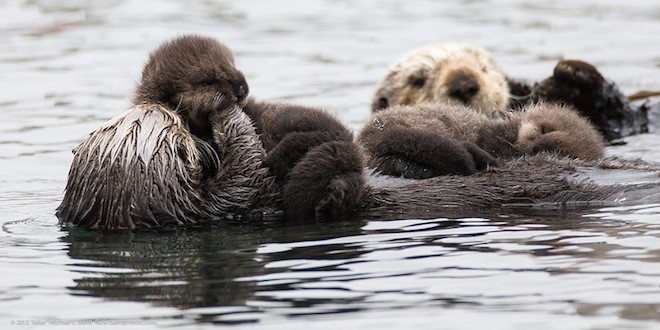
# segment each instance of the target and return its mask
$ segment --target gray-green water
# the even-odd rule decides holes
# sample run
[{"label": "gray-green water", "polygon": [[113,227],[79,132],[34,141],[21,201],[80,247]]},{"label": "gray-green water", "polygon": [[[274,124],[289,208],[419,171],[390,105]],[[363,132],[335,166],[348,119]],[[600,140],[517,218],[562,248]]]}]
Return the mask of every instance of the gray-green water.
[{"label": "gray-green water", "polygon": [[[164,1],[0,0],[0,311],[0,328],[50,328],[53,324],[86,327],[113,324],[142,328],[152,326],[197,328],[217,324],[269,329],[321,328],[542,329],[657,329],[660,325],[660,204],[539,215],[501,214],[471,218],[401,219],[362,219],[304,224],[267,223],[203,231],[127,235],[108,235],[59,229],[53,213],[61,198],[73,148],[90,130],[124,110],[148,52],[169,37],[191,32],[212,35],[235,50],[238,66],[246,73],[252,96],[326,107],[356,130],[369,115],[368,105],[373,88],[391,62],[410,49],[430,42],[461,41],[490,49],[506,72],[515,77],[537,80],[549,75],[558,58],[580,58],[594,63],[607,76],[618,82],[626,93],[660,89],[660,4],[656,1],[467,1]],[[626,146],[610,147],[607,153],[637,156],[660,162],[658,132],[630,138]]]}]

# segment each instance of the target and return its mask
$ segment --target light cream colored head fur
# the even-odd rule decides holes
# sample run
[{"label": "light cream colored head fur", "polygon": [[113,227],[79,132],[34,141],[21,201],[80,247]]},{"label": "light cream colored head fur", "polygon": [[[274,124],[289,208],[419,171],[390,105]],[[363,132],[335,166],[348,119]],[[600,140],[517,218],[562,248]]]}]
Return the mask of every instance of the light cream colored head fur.
[{"label": "light cream colored head fur", "polygon": [[501,112],[506,109],[509,97],[509,91],[507,81],[491,55],[485,50],[465,45],[449,43],[429,45],[415,50],[405,55],[392,65],[385,77],[379,84],[372,100],[372,111],[376,112],[389,106],[428,103],[440,103],[455,102],[462,103],[482,113],[489,114],[493,111]]}]

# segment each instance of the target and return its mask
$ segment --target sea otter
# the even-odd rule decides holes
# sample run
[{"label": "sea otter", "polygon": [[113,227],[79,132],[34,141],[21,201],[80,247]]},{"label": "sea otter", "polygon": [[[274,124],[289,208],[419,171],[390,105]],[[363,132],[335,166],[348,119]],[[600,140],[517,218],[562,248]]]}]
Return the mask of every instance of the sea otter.
[{"label": "sea otter", "polygon": [[[361,177],[349,188],[342,179],[333,180],[341,171],[335,168],[334,157],[346,163],[346,157],[337,157],[351,136],[341,136],[342,141],[334,143],[328,139],[324,145],[310,151],[315,157],[300,160],[295,167],[278,160],[274,153],[267,155],[253,122],[241,108],[247,103],[248,86],[242,73],[235,67],[232,53],[226,46],[211,38],[192,35],[177,38],[162,45],[151,54],[145,66],[130,109],[94,131],[76,148],[63,200],[56,213],[61,222],[88,229],[143,229],[203,223],[235,215],[252,214],[258,211],[275,211],[292,205],[291,213],[305,215],[318,211],[340,211],[343,205],[351,206],[359,197],[345,192],[353,188],[360,194],[362,188]],[[265,142],[271,150],[286,131],[286,127],[269,136]],[[286,193],[288,187],[297,187],[300,183],[315,194]],[[322,172],[310,172],[304,166],[316,166],[316,160],[329,169]],[[363,158],[357,158],[354,170],[361,174]],[[283,181],[285,193],[280,195],[280,185]],[[282,154],[291,157],[286,149]]]},{"label": "sea otter", "polygon": [[491,55],[485,50],[469,46],[449,43],[431,45],[416,49],[399,59],[391,66],[386,75],[378,84],[372,100],[372,111],[376,112],[389,106],[428,103],[458,102],[480,112],[488,114],[510,110],[518,110],[528,104],[541,101],[554,102],[571,106],[592,122],[608,142],[630,135],[648,132],[647,108],[639,106],[633,107],[614,82],[603,77],[593,65],[579,60],[560,60],[554,70],[553,75],[538,83],[532,84],[506,75],[499,69]]},{"label": "sea otter", "polygon": [[368,155],[368,165],[377,169],[384,174],[409,178],[423,178],[451,174],[467,175],[497,164],[496,158],[534,154],[542,151],[555,152],[572,158],[595,159],[603,155],[604,143],[597,131],[584,119],[568,108],[554,104],[541,103],[530,105],[518,112],[508,113],[502,118],[495,118],[470,110],[467,106],[451,103],[437,103],[412,106],[397,106],[375,113],[359,133],[358,140],[365,148]]},{"label": "sea otter", "polygon": [[[357,212],[361,214],[421,213],[437,215],[444,210],[461,210],[468,213],[515,204],[551,203],[555,205],[597,201],[617,202],[625,194],[653,189],[657,196],[657,183],[604,186],[582,179],[573,179],[575,174],[594,165],[552,156],[512,161],[471,176],[447,176],[411,182],[392,182],[390,178],[370,174],[367,182],[362,149],[352,139],[352,134],[334,117],[321,110],[293,105],[258,102],[247,98],[248,88],[242,75],[235,67],[229,49],[213,39],[197,36],[184,36],[165,43],[150,56],[131,108],[94,131],[76,148],[63,200],[57,211],[59,221],[83,228],[98,230],[121,229],[148,229],[213,223],[225,218],[265,211],[304,217],[307,221],[318,215]],[[487,163],[489,154],[471,146],[473,153],[482,152]]]},{"label": "sea otter", "polygon": [[372,100],[371,108],[373,113],[391,106],[427,103],[436,103],[457,102],[468,106],[482,113],[489,114],[493,111],[501,112],[506,110],[510,94],[506,78],[497,65],[494,59],[489,53],[482,49],[466,45],[448,43],[450,44],[435,44],[416,49],[408,53],[391,65],[384,78],[379,82]]}]

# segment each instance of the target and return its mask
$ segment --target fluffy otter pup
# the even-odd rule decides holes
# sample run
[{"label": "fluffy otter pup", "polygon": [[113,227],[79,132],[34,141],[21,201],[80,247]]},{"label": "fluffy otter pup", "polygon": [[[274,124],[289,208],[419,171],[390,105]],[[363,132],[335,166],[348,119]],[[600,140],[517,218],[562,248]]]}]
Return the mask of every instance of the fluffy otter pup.
[{"label": "fluffy otter pup", "polygon": [[137,87],[133,100],[133,104],[152,103],[157,103],[177,113],[187,124],[192,134],[206,141],[213,141],[210,115],[224,109],[228,109],[236,105],[244,106],[249,91],[248,86],[242,73],[235,68],[234,59],[231,50],[222,44],[211,38],[196,36],[184,36],[166,43],[153,52],[143,70],[141,80]]},{"label": "fluffy otter pup", "polygon": [[461,44],[436,44],[413,50],[395,62],[389,69],[385,77],[379,82],[372,100],[372,111],[376,112],[389,106],[428,103],[436,103],[457,102],[468,106],[482,113],[489,114],[493,111],[503,112],[506,108],[509,97],[509,91],[507,81],[497,65],[493,57],[485,50]]},{"label": "fluffy otter pup", "polygon": [[594,159],[602,156],[604,145],[602,139],[596,130],[585,120],[570,109],[557,105],[540,103],[528,106],[520,112],[510,113],[499,119],[472,111],[465,106],[454,104],[427,104],[415,106],[397,106],[374,114],[360,132],[358,140],[365,148],[369,157],[368,165],[375,168],[384,174],[418,179],[448,174],[466,175],[498,163],[492,156],[500,158],[549,151],[572,157],[587,159]]}]

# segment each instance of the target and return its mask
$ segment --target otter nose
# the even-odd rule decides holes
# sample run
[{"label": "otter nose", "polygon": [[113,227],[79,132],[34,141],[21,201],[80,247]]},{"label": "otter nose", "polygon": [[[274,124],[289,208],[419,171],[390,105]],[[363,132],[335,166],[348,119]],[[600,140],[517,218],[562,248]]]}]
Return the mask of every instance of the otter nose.
[{"label": "otter nose", "polygon": [[468,73],[462,71],[455,74],[449,86],[448,95],[465,103],[470,101],[472,97],[478,93],[480,89],[480,87],[474,76]]},{"label": "otter nose", "polygon": [[239,84],[235,89],[235,94],[238,99],[240,99],[244,98],[247,94],[247,88],[242,85],[244,84]]}]

